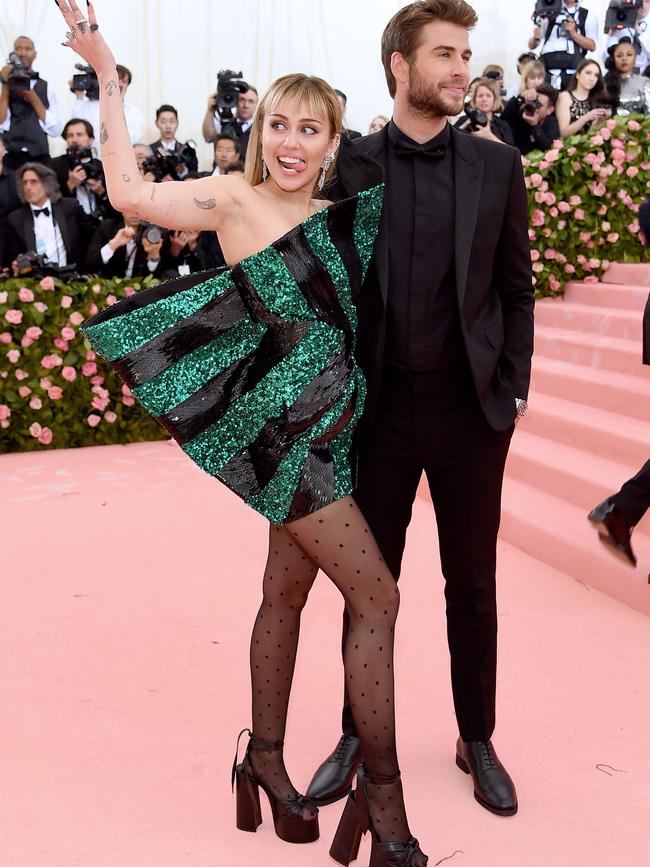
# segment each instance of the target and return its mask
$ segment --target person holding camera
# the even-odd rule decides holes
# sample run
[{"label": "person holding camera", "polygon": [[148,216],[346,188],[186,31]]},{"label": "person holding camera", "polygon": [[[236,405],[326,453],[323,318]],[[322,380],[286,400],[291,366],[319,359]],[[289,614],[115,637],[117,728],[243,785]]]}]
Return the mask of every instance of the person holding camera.
[{"label": "person holding camera", "polygon": [[[117,67],[119,92],[122,99],[124,113],[131,142],[135,144],[141,141],[144,129],[144,115],[139,108],[125,101],[125,97],[133,79],[131,71],[125,66],[118,64]],[[76,96],[72,109],[72,117],[84,119],[90,123],[95,131],[100,129],[99,110],[99,99],[89,97],[85,91],[74,91]]]},{"label": "person holding camera", "polygon": [[637,64],[636,44],[628,37],[623,37],[617,44],[610,46],[606,63],[607,71],[604,81],[611,101],[612,112],[622,116],[628,116],[632,114],[642,114],[650,117],[650,79],[644,76],[634,72]]},{"label": "person holding camera", "polygon": [[[579,0],[564,0],[560,3],[553,3],[546,0],[538,0],[535,14],[543,14],[541,21],[536,25],[532,36],[528,44],[530,49],[536,49],[541,45],[539,55],[545,66],[548,82],[558,90],[566,88],[579,63],[585,58],[587,51],[595,51],[598,38],[598,23],[595,14],[583,6]],[[553,11],[548,12],[542,11],[551,6]]]},{"label": "person holding camera", "polygon": [[[637,54],[635,72],[647,75],[645,71],[650,63],[650,0],[637,0],[638,6],[636,10],[636,22],[631,24],[626,22],[607,28],[608,37],[603,58],[606,63],[609,56],[608,52],[610,48],[618,43],[624,36],[635,44]],[[621,8],[619,1],[613,11],[630,15],[632,10]],[[615,0],[610,5],[610,9],[614,6]]]},{"label": "person holding camera", "polygon": [[165,103],[157,109],[155,125],[160,130],[160,139],[149,145],[154,153],[162,152],[168,155],[182,155],[182,161],[177,164],[175,172],[177,179],[182,180],[188,173],[198,171],[198,161],[194,141],[182,145],[176,138],[176,133],[178,129],[178,113],[174,106]]},{"label": "person holding camera", "polygon": [[0,72],[0,132],[4,133],[7,152],[5,162],[8,168],[16,170],[27,162],[50,163],[48,136],[54,137],[59,135],[63,126],[58,109],[57,101],[53,89],[32,67],[37,54],[33,40],[25,36],[19,36],[15,41],[9,61]]},{"label": "person holding camera", "polygon": [[254,116],[258,102],[258,93],[256,88],[249,85],[247,90],[240,92],[237,98],[237,106],[235,115],[231,119],[223,121],[219,112],[218,99],[219,90],[211,93],[208,98],[208,106],[202,124],[202,131],[204,139],[207,143],[217,143],[218,138],[221,133],[227,133],[236,140],[239,146],[239,156],[234,158],[245,161],[249,138]]},{"label": "person holding camera", "polygon": [[503,109],[501,90],[498,80],[486,76],[477,82],[473,95],[466,105],[465,114],[454,124],[457,128],[468,132],[478,137],[498,142],[514,145],[514,141],[512,131],[508,123],[495,114]]},{"label": "person holding camera", "polygon": [[137,212],[126,210],[116,219],[104,220],[96,229],[90,242],[85,262],[85,271],[107,278],[144,277],[151,275],[161,277],[168,267],[167,256],[169,246],[166,233],[157,226],[142,223]]},{"label": "person holding camera", "polygon": [[596,60],[584,60],[579,65],[575,74],[569,83],[566,90],[559,94],[556,106],[556,113],[562,138],[588,131],[595,122],[601,121],[611,116],[611,108],[609,104],[609,97],[600,66]]},{"label": "person holding camera", "polygon": [[551,148],[554,141],[560,138],[560,132],[555,110],[558,93],[550,84],[543,82],[534,89],[525,90],[517,97],[510,100],[503,111],[501,117],[511,128],[515,145],[523,156],[534,150],[547,150]]},{"label": "person holding camera", "polygon": [[506,96],[506,101],[509,101],[513,97],[517,96],[521,92],[520,81],[524,68],[533,61],[538,62],[535,54],[530,51],[521,53],[517,59],[517,79],[507,91]]}]

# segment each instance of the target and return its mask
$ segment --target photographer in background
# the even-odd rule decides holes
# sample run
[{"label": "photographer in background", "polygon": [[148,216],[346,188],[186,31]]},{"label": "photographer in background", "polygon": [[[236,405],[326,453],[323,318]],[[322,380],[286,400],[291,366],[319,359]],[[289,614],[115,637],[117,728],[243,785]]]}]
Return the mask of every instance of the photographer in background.
[{"label": "photographer in background", "polygon": [[514,145],[514,141],[512,131],[508,123],[501,118],[497,117],[495,113],[501,111],[503,106],[499,83],[495,78],[481,78],[477,83],[470,100],[466,103],[465,112],[454,125],[460,129],[482,138],[507,144]]},{"label": "photographer in background", "polygon": [[162,149],[166,154],[177,156],[182,153],[182,160],[176,167],[176,179],[183,180],[189,172],[198,172],[198,162],[194,142],[188,142],[192,152],[184,145],[177,141],[176,134],[178,127],[178,113],[174,106],[165,103],[157,109],[155,125],[159,130],[161,135],[160,139],[150,145],[152,151],[158,152]]},{"label": "photographer in background", "polygon": [[240,76],[229,70],[221,70],[218,77],[218,90],[208,96],[208,107],[202,123],[202,133],[206,143],[214,143],[222,132],[227,133],[238,142],[241,161],[245,161],[251,127],[258,102],[258,93],[256,88],[243,81]]},{"label": "photographer in background", "polygon": [[[141,141],[144,129],[144,116],[140,109],[130,104],[126,103],[125,99],[128,89],[132,82],[132,72],[126,67],[117,63],[116,69],[118,74],[119,89],[123,104],[123,109],[132,145]],[[84,119],[90,123],[94,130],[100,130],[98,89],[93,88],[89,91],[74,91],[77,97],[73,103],[72,110],[72,117]]]},{"label": "photographer in background", "polygon": [[555,110],[558,92],[551,86],[543,81],[536,89],[524,91],[521,95],[510,100],[500,117],[509,124],[512,130],[515,145],[523,156],[534,150],[549,150],[555,140],[561,138]]},{"label": "photographer in background", "polygon": [[15,41],[9,61],[0,72],[1,87],[0,94],[0,132],[4,133],[7,152],[5,162],[8,168],[16,170],[27,162],[49,163],[49,149],[48,136],[56,137],[61,133],[62,125],[55,95],[49,84],[31,69],[37,54],[33,40],[21,35]]},{"label": "photographer in background", "polygon": [[83,210],[97,223],[107,217],[115,217],[117,213],[108,200],[102,163],[95,155],[94,147],[94,131],[89,121],[73,118],[66,123],[62,134],[67,146],[66,154],[51,160],[50,166],[55,171],[63,196],[76,198]]},{"label": "photographer in background", "polygon": [[606,62],[609,56],[608,50],[625,36],[635,44],[637,54],[635,71],[644,74],[650,60],[650,0],[636,0],[637,5],[631,8],[622,0],[613,0],[608,11],[608,17],[606,21],[606,32],[609,33],[603,58]]},{"label": "photographer in background", "polygon": [[168,268],[169,234],[167,230],[148,224],[141,224],[137,213],[126,211],[116,219],[103,221],[95,231],[91,239],[85,263],[85,272],[97,274],[105,278],[144,277],[151,275],[161,277]]},{"label": "photographer in background", "polygon": [[520,86],[519,82],[523,72],[524,67],[529,63],[538,59],[533,52],[529,51],[520,54],[517,60],[517,80],[508,90],[506,94],[506,101],[519,94],[520,92]]},{"label": "photographer in background", "polygon": [[[547,81],[557,89],[565,89],[570,79],[588,52],[596,49],[598,37],[598,24],[596,16],[577,0],[565,0],[561,3],[550,3],[546,0],[538,0],[535,12],[536,25],[529,43],[529,49],[536,49],[541,45],[539,55],[545,66],[547,74]],[[550,6],[559,11],[545,12]]]},{"label": "photographer in background", "polygon": [[556,113],[562,138],[588,131],[594,122],[601,121],[611,116],[611,108],[609,104],[609,98],[600,66],[596,60],[584,60],[579,65],[575,75],[570,81],[566,90],[559,94],[556,106]]}]

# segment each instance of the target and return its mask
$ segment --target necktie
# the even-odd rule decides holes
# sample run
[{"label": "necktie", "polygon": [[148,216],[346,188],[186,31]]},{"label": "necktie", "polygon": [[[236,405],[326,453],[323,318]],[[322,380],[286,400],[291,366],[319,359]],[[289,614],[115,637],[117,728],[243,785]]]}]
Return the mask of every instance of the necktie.
[{"label": "necktie", "polygon": [[401,157],[406,156],[419,155],[437,160],[444,158],[446,150],[446,145],[438,145],[430,149],[426,149],[422,146],[403,141],[397,144],[395,148],[395,153]]},{"label": "necktie", "polygon": [[35,218],[41,214],[43,214],[46,216],[50,216],[50,209],[47,207],[45,207],[41,209],[34,209],[33,212]]}]

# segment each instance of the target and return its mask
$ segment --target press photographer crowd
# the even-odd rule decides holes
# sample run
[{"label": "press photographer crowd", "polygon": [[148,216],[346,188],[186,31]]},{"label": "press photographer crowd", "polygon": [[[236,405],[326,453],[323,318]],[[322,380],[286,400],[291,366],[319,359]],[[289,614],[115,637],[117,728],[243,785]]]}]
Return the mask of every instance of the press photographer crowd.
[{"label": "press photographer crowd", "polygon": [[[171,231],[140,222],[135,214],[117,213],[108,200],[96,136],[99,125],[98,80],[92,68],[78,65],[69,85],[74,97],[70,117],[64,125],[53,88],[32,68],[38,52],[31,37],[19,36],[0,75],[0,265],[2,276],[96,274],[107,277],[153,276],[167,278],[225,265],[215,233]],[[462,131],[518,148],[522,155],[550,148],[556,139],[588,133],[613,115],[650,115],[650,0],[611,0],[602,30],[593,12],[579,0],[536,0],[528,45],[516,61],[518,84],[506,91],[504,67],[491,63],[470,84],[463,114],[453,122]],[[143,145],[144,114],[125,99],[133,77],[126,66],[117,66],[126,121],[140,170],[145,179],[161,183],[242,171],[258,96],[257,89],[232,70],[220,71],[216,91],[209,95],[202,125],[203,139],[214,146],[212,165],[199,172],[196,143],[178,140],[179,117],[176,107],[163,103],[154,114],[159,139]],[[50,140],[62,135],[67,148],[63,156],[50,157]],[[377,114],[367,132],[376,133],[389,119]],[[347,99],[343,91],[337,91],[345,117]],[[345,134],[352,139],[362,133],[345,128]],[[605,49],[601,58],[596,54],[599,44]]]}]

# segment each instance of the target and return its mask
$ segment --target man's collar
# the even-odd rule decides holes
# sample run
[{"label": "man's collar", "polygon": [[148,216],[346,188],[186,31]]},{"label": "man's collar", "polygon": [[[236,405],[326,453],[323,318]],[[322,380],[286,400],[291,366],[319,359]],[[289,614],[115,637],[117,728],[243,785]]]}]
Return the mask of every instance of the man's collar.
[{"label": "man's collar", "polygon": [[29,204],[32,211],[37,210],[41,210],[47,207],[52,211],[52,204],[49,197],[41,204],[37,205],[30,203]]},{"label": "man's collar", "polygon": [[450,140],[450,124],[447,122],[441,132],[425,143],[419,144],[412,139],[397,126],[393,119],[389,122],[387,130],[388,139],[393,147],[399,146],[405,144],[415,149],[420,149],[423,151],[430,151],[441,146],[447,146]]}]

